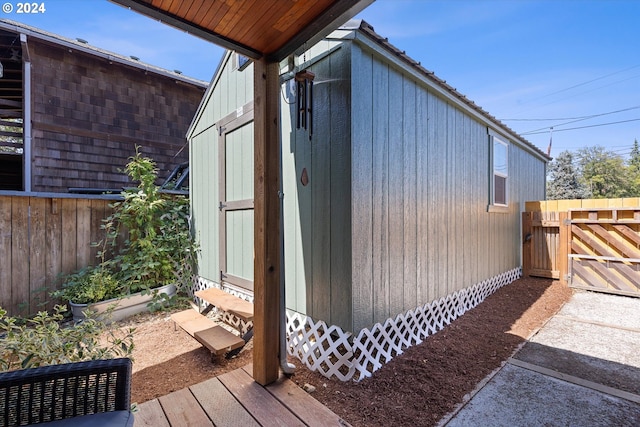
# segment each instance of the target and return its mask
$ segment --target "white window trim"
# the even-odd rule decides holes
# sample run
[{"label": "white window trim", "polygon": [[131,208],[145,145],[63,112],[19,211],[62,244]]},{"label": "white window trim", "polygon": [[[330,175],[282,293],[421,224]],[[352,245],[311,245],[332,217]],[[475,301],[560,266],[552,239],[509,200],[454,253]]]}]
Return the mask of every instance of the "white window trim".
[{"label": "white window trim", "polygon": [[[510,183],[509,174],[509,143],[506,139],[489,129],[488,131],[489,137],[490,157],[489,178],[489,204],[488,202],[487,212],[498,213],[509,213],[509,187]],[[496,142],[505,146],[506,150],[506,164],[507,174],[497,173],[494,167],[495,154],[494,151],[494,145]],[[505,177],[505,204],[499,204],[495,203],[495,176]]]}]

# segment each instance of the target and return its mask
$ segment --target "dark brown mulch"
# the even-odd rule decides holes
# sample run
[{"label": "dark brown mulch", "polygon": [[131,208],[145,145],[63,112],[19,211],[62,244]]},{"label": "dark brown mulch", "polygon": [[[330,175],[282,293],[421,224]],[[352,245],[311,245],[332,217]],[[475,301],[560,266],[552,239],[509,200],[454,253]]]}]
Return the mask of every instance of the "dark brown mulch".
[{"label": "dark brown mulch", "polygon": [[[360,426],[385,425],[401,426],[434,425],[463,401],[464,396],[474,390],[478,383],[510,357],[517,348],[549,319],[570,297],[572,291],[555,280],[525,278],[505,286],[441,331],[430,337],[420,345],[407,349],[369,378],[356,383],[327,379],[303,367],[299,360],[290,360],[299,367],[291,379],[302,387],[307,382],[317,387],[313,396],[355,427]],[[250,346],[236,358],[229,360],[223,359],[211,364],[208,351],[180,329],[176,330],[165,314],[134,319],[128,324],[136,327],[135,340],[136,347],[132,391],[132,401],[139,403],[164,395],[248,364],[253,359]]]},{"label": "dark brown mulch", "polygon": [[474,390],[477,384],[509,358],[518,347],[547,321],[570,298],[571,290],[556,281],[528,278],[519,280],[499,290],[479,305],[419,345],[410,348],[374,373],[372,377],[361,381],[344,383],[337,380],[330,380],[304,369],[298,369],[291,379],[301,386],[307,383],[314,385],[318,390],[312,395],[354,426],[390,425],[399,426],[434,425],[463,401],[464,396]]}]

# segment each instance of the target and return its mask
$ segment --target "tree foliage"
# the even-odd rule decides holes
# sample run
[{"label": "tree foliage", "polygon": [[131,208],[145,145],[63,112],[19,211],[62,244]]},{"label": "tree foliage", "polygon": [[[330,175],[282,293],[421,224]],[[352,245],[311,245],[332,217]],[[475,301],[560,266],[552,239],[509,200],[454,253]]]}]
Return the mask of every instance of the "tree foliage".
[{"label": "tree foliage", "polygon": [[549,164],[547,182],[547,199],[611,198],[632,197],[640,197],[640,145],[636,139],[628,159],[624,158],[620,155],[601,146],[586,147],[578,150],[574,153],[567,151],[561,153]]},{"label": "tree foliage", "polygon": [[574,158],[572,153],[568,151],[564,151],[558,155],[558,157],[551,162],[549,166],[549,179],[547,182],[547,198],[552,200],[563,199],[581,199],[586,197],[587,193],[580,180],[574,165]]}]

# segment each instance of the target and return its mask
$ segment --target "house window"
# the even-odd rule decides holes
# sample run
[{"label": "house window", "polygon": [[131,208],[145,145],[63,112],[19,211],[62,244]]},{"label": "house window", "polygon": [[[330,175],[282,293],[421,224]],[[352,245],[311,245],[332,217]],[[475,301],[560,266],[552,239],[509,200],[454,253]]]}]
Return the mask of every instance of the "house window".
[{"label": "house window", "polygon": [[499,211],[506,210],[508,206],[508,143],[499,137],[490,134],[491,148],[491,183],[490,196],[489,211]]}]

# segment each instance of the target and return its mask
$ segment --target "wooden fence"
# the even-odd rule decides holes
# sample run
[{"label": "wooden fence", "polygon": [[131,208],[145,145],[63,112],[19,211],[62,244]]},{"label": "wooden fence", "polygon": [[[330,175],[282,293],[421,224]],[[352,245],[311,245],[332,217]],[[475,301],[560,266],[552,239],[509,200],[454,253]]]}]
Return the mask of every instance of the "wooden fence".
[{"label": "wooden fence", "polygon": [[38,311],[52,309],[54,302],[49,297],[49,293],[55,289],[59,275],[69,273],[86,266],[96,263],[97,248],[90,244],[102,240],[104,234],[101,229],[102,219],[106,218],[111,212],[109,205],[115,197],[98,196],[94,197],[84,196],[75,197],[64,194],[49,194],[41,196],[0,193],[0,306],[7,310],[10,315],[31,315]]},{"label": "wooden fence", "polygon": [[567,283],[572,287],[640,297],[640,199],[635,198],[622,199],[567,200],[561,201],[527,202],[523,215],[523,275],[555,278]]}]

